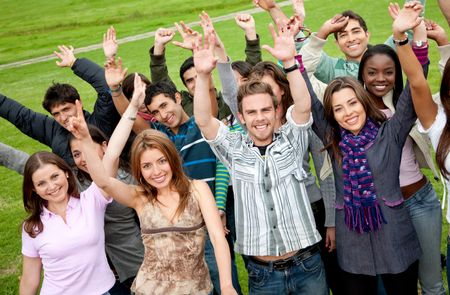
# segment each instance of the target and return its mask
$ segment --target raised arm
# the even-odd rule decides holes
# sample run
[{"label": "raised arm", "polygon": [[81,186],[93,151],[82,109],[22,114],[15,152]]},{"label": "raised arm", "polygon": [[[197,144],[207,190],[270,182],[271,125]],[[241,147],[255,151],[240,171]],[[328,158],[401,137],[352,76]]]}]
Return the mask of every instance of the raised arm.
[{"label": "raised arm", "polygon": [[0,143],[0,165],[12,170],[13,170],[22,175],[24,170],[25,165],[30,155],[22,151],[14,148],[1,142]]},{"label": "raised arm", "polygon": [[[423,73],[422,68],[409,43],[404,45],[397,45],[397,51],[403,71],[404,71],[408,79],[415,111],[421,123],[425,129],[429,128],[435,119],[437,112],[437,105],[433,100],[429,86]],[[394,39],[399,40],[405,39],[405,34],[407,30],[414,28],[419,25],[422,20],[418,17],[423,7],[419,4],[414,2],[406,2],[404,7],[400,10],[398,15],[395,19],[393,25],[393,35]],[[392,17],[397,6],[392,3],[389,8]]]},{"label": "raised arm", "polygon": [[175,86],[169,75],[165,57],[165,50],[167,43],[171,41],[175,34],[172,30],[163,28],[159,28],[155,33],[155,37],[154,46],[150,48],[149,52],[150,54],[150,67],[151,81],[154,83],[160,82],[162,81],[171,84]]},{"label": "raised arm", "polygon": [[116,57],[118,49],[118,43],[116,37],[116,32],[113,26],[111,26],[103,36],[103,45],[102,43],[104,53],[106,60],[108,60]]},{"label": "raised arm", "polygon": [[278,21],[277,20],[277,19],[281,21],[287,21],[288,18],[277,4],[275,0],[253,0],[253,3],[260,8],[268,12],[274,22]]},{"label": "raised arm", "polygon": [[62,46],[58,46],[59,52],[54,50],[54,54],[61,60],[55,63],[60,67],[67,67],[71,68],[76,75],[91,85],[96,91],[99,94],[107,92],[108,88],[104,76],[103,68],[91,61],[85,58],[75,58],[74,52],[74,48],[71,46],[60,45]]},{"label": "raised arm", "polygon": [[[121,84],[127,72],[127,69],[123,69],[121,59],[119,58],[117,64],[114,58],[110,58],[105,64],[105,77],[108,84],[111,90],[111,94],[115,107],[122,117],[130,103],[124,94]],[[146,129],[150,128],[150,126],[141,116],[137,116],[135,122],[133,126],[133,131],[137,134]]]},{"label": "raised arm", "polygon": [[299,25],[298,21],[292,26],[284,26],[281,22],[277,22],[277,32],[271,23],[269,26],[274,42],[274,46],[273,48],[267,45],[262,46],[274,57],[282,62],[286,76],[289,82],[289,85],[294,103],[294,107],[292,113],[292,117],[296,124],[302,124],[306,123],[310,120],[311,110],[311,100],[304,80],[297,66],[295,57],[296,53],[294,37]]},{"label": "raised arm", "polygon": [[348,18],[338,14],[326,21],[321,27],[318,32],[311,35],[308,43],[301,48],[300,53],[303,58],[303,63],[306,69],[317,77],[318,80],[326,84],[335,78],[334,67],[338,60],[329,56],[323,51],[323,48],[329,35],[339,31],[348,24]]},{"label": "raised arm", "polygon": [[447,0],[438,0],[438,1],[441,11],[446,19],[448,23],[449,27],[450,25],[450,2]]},{"label": "raised arm", "polygon": [[139,204],[139,198],[135,187],[124,183],[109,175],[100,158],[96,149],[96,145],[92,139],[89,133],[86,122],[84,119],[80,102],[76,100],[77,114],[76,118],[71,116],[68,129],[74,136],[76,138],[80,140],[82,144],[82,149],[90,175],[94,182],[101,190],[104,197],[108,199],[112,196],[117,201],[125,206],[137,209]]},{"label": "raised arm", "polygon": [[116,176],[119,162],[119,158],[137,118],[137,114],[139,107],[144,102],[146,84],[141,80],[139,75],[135,73],[134,90],[133,95],[127,108],[123,114],[110,139],[106,152],[102,161],[107,174],[113,177]]},{"label": "raised arm", "polygon": [[239,14],[235,16],[236,24],[245,32],[245,36],[246,46],[245,51],[246,57],[245,61],[249,63],[253,66],[262,60],[262,56],[260,42],[259,38],[256,32],[256,27],[254,17],[250,14]]},{"label": "raised arm", "polygon": [[209,93],[209,82],[211,75],[211,73],[215,67],[217,60],[214,56],[214,45],[215,47],[214,35],[210,33],[205,36],[204,45],[200,37],[197,39],[194,45],[194,62],[197,75],[194,98],[194,114],[195,120],[203,135],[208,140],[216,138],[219,128],[219,122],[213,115],[211,101]]},{"label": "raised arm", "polygon": [[52,118],[43,114],[34,111],[16,101],[1,94],[0,95],[0,117],[8,121],[23,133],[28,136],[50,147],[52,146],[53,136],[61,126]]},{"label": "raised arm", "polygon": [[442,75],[445,65],[447,61],[450,57],[450,46],[447,34],[445,30],[435,22],[431,20],[424,20],[427,34],[427,37],[435,41],[437,45],[440,56],[439,65],[439,69]]}]

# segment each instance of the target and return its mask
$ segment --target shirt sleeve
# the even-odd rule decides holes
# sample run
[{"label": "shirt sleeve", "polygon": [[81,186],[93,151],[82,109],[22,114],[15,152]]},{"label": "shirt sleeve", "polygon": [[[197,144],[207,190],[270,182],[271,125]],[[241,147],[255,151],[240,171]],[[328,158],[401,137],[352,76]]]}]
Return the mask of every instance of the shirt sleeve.
[{"label": "shirt sleeve", "polygon": [[333,58],[327,55],[323,50],[326,40],[321,39],[317,37],[315,33],[312,34],[308,43],[304,45],[300,51],[300,53],[303,57],[303,63],[305,68],[310,72],[314,72],[315,77],[320,81],[327,84],[335,77],[334,69],[337,62],[337,58]]},{"label": "shirt sleeve", "polygon": [[114,200],[111,198],[108,200],[104,197],[99,187],[93,182],[92,182],[90,186],[84,191],[82,192],[80,197],[82,202],[86,202],[88,206],[95,206],[95,208],[99,210],[104,212],[106,210],[106,206]]},{"label": "shirt sleeve", "polygon": [[210,146],[212,150],[218,159],[218,160],[222,162],[229,171],[231,168],[232,159],[235,143],[243,140],[238,138],[242,135],[237,132],[231,132],[227,126],[223,122],[219,121],[219,129],[215,139],[210,140],[204,139]]},{"label": "shirt sleeve", "polygon": [[418,128],[418,131],[421,133],[427,134],[429,137],[433,147],[435,151],[436,151],[438,144],[444,128],[447,121],[447,118],[445,114],[444,109],[439,105],[437,114],[435,119],[432,125],[427,129],[424,128],[420,122],[419,120],[417,124]]},{"label": "shirt sleeve", "polygon": [[[325,208],[325,227],[335,227],[335,207],[336,193],[335,188],[334,175],[332,172],[331,162],[329,156],[322,143],[315,133],[311,132],[309,139],[310,141],[309,145],[317,177],[319,183],[319,187],[320,193],[323,199]],[[326,172],[323,171],[325,166],[328,168]]]},{"label": "shirt sleeve", "polygon": [[237,82],[232,69],[230,61],[225,63],[217,63],[217,68],[221,82],[222,88],[222,92],[223,100],[229,107],[234,117],[237,118],[238,108],[237,99],[238,87]]},{"label": "shirt sleeve", "polygon": [[216,204],[219,210],[226,211],[226,204],[227,198],[228,188],[230,177],[228,171],[222,162],[218,161],[216,163],[215,192],[215,196]]},{"label": "shirt sleeve", "polygon": [[31,238],[28,233],[26,233],[23,226],[22,227],[22,254],[26,256],[35,258],[40,256],[39,255],[38,251],[35,247],[35,243],[36,238]]},{"label": "shirt sleeve", "polygon": [[303,124],[296,124],[292,117],[292,112],[294,104],[287,109],[286,115],[287,123],[282,126],[279,131],[286,134],[288,139],[291,143],[297,150],[299,154],[301,159],[303,158],[303,154],[307,151],[309,143],[309,132],[313,122],[313,118],[311,114],[310,115],[309,121]]}]

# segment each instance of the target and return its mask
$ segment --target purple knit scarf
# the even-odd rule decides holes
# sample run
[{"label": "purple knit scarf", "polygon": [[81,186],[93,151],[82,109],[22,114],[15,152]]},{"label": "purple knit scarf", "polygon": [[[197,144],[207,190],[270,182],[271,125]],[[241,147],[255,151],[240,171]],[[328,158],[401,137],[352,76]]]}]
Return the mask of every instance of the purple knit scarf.
[{"label": "purple knit scarf", "polygon": [[344,187],[344,199],[345,223],[349,229],[361,233],[375,231],[381,228],[381,223],[387,223],[383,215],[377,199],[372,173],[367,160],[366,151],[373,143],[377,135],[379,128],[369,117],[364,126],[358,135],[354,135],[350,132],[341,128],[341,139],[339,146],[343,154],[343,163],[342,163]]}]

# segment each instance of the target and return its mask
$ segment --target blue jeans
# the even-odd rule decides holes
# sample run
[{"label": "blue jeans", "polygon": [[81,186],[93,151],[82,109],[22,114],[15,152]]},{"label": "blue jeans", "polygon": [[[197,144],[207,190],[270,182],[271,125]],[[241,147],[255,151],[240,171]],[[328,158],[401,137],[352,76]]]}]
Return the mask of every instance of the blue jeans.
[{"label": "blue jeans", "polygon": [[[206,235],[205,250],[205,258],[210,274],[211,280],[213,284],[213,288],[212,294],[220,294],[220,283],[219,272],[214,253],[214,249],[208,235]],[[231,265],[232,283],[234,288],[238,294],[242,294],[239,283],[238,276],[234,254],[233,245],[231,242],[230,252],[232,252],[231,259]],[[230,248],[230,242],[231,238],[229,233],[227,239]]]},{"label": "blue jeans", "polygon": [[442,275],[440,252],[442,224],[442,214],[438,197],[430,182],[429,182],[408,199],[405,201],[405,205],[408,210],[410,217],[417,234],[423,253],[419,261],[419,280],[422,290],[422,295],[433,294],[445,294]]},{"label": "blue jeans", "polygon": [[250,259],[247,266],[249,290],[249,294],[266,294],[270,295],[277,294],[305,294],[324,295],[328,294],[324,265],[321,259],[320,253],[317,253],[307,259],[301,260],[294,258],[295,262],[293,266],[282,271],[273,269],[273,267],[260,265],[255,263]]},{"label": "blue jeans", "polygon": [[447,239],[447,255],[446,260],[447,278],[448,286],[450,286],[450,254],[450,237],[448,234]]}]

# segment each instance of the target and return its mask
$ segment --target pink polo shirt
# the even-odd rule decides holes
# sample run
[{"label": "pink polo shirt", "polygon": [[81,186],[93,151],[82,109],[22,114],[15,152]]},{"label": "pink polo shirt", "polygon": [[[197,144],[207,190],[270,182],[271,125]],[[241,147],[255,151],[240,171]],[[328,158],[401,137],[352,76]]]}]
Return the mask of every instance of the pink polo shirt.
[{"label": "pink polo shirt", "polygon": [[44,271],[44,278],[40,294],[75,294],[86,294],[99,295],[105,293],[114,285],[115,279],[113,273],[109,267],[105,253],[104,232],[104,215],[106,207],[109,202],[105,199],[97,186],[93,183],[86,191],[82,192],[80,198],[70,197],[66,212],[66,224],[61,217],[44,208],[41,217],[43,225],[43,231],[33,239],[26,232],[22,231],[22,254],[29,257],[41,257]]}]

